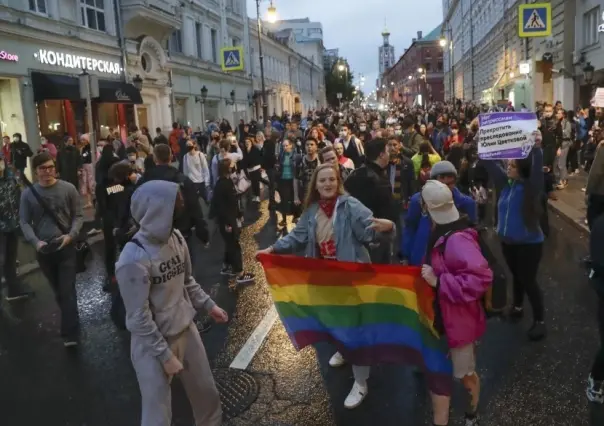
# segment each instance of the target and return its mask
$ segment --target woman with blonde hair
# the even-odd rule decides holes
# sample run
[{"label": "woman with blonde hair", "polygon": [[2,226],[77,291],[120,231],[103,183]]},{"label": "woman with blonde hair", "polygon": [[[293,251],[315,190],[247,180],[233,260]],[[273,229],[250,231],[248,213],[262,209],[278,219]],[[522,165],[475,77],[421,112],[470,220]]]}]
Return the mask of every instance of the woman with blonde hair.
[{"label": "woman with blonde hair", "polygon": [[[374,218],[370,210],[359,201],[345,192],[342,179],[336,165],[325,163],[320,165],[314,170],[309,184],[303,212],[295,228],[288,234],[266,249],[258,253],[297,253],[303,249],[305,257],[309,257],[349,262],[370,263],[370,257],[366,245],[380,239],[381,234],[396,235],[395,225],[391,220]],[[370,371],[370,366],[353,366],[354,384],[344,403],[345,407],[351,409],[360,405],[368,392],[367,381]],[[329,361],[331,367],[342,367],[346,362],[340,353],[336,352]]]}]

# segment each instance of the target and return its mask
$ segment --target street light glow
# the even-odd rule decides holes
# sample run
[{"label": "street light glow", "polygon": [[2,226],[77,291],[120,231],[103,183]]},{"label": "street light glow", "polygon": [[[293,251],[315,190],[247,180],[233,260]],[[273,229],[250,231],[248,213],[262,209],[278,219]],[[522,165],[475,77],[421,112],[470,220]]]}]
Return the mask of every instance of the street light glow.
[{"label": "street light glow", "polygon": [[267,21],[270,23],[275,23],[277,20],[277,12],[271,0],[271,3],[267,10]]},{"label": "street light glow", "polygon": [[439,42],[440,46],[444,48],[447,44],[447,40],[443,37],[444,38],[441,38]]},{"label": "street light glow", "polygon": [[409,75],[408,78],[410,80],[412,80],[413,77],[411,76],[413,75]]},{"label": "street light glow", "polygon": [[345,70],[345,66],[342,64],[341,63],[338,67],[339,72],[340,71],[344,71]]},{"label": "street light glow", "polygon": [[419,68],[418,69],[418,73],[423,73],[424,71],[425,70],[421,67]]}]

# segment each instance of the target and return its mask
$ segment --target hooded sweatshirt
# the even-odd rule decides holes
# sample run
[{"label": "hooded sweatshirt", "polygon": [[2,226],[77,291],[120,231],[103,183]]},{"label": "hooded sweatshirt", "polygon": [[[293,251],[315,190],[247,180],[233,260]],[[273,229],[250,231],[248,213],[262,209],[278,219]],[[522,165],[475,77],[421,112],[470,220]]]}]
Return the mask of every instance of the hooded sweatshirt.
[{"label": "hooded sweatshirt", "polygon": [[211,310],[215,305],[214,301],[203,291],[192,275],[192,268],[188,247],[181,233],[173,228],[174,214],[174,207],[179,185],[172,182],[156,180],[145,183],[136,190],[132,197],[131,210],[133,218],[141,227],[134,237],[140,244],[142,248],[132,242],[126,244],[116,265],[116,275],[120,290],[126,309],[126,325],[136,343],[144,346],[144,352],[153,355],[163,362],[171,358],[172,354],[166,339],[180,334],[190,325],[199,309]]}]

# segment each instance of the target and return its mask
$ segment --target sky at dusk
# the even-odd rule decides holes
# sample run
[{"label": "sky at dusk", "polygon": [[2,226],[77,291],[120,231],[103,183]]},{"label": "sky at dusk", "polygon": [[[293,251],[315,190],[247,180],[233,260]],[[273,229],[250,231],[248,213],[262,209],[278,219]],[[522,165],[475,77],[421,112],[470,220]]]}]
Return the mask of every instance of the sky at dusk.
[{"label": "sky at dusk", "polygon": [[[422,31],[425,36],[442,22],[442,0],[423,0],[419,2],[392,0],[312,0],[298,1],[294,0],[273,0],[279,19],[308,18],[322,23],[325,49],[340,48],[340,56],[347,59],[356,77],[362,74],[367,78],[364,89],[366,93],[373,89],[378,75],[378,47],[383,43],[381,34],[385,24],[391,33],[390,42],[394,47],[397,60],[411,43],[412,38],[416,37],[418,31]],[[248,15],[252,18],[256,17],[256,0],[247,0]],[[260,6],[261,13],[264,17],[269,4],[269,0],[262,0]]]}]

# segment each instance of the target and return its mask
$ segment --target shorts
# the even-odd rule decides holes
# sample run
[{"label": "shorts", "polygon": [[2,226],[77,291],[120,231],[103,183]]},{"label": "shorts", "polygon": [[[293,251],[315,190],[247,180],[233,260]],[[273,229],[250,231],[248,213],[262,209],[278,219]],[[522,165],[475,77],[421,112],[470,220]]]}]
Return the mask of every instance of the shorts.
[{"label": "shorts", "polygon": [[453,367],[453,376],[457,379],[462,379],[466,376],[475,373],[476,367],[476,346],[474,342],[459,348],[454,348],[450,349],[450,353]]}]

